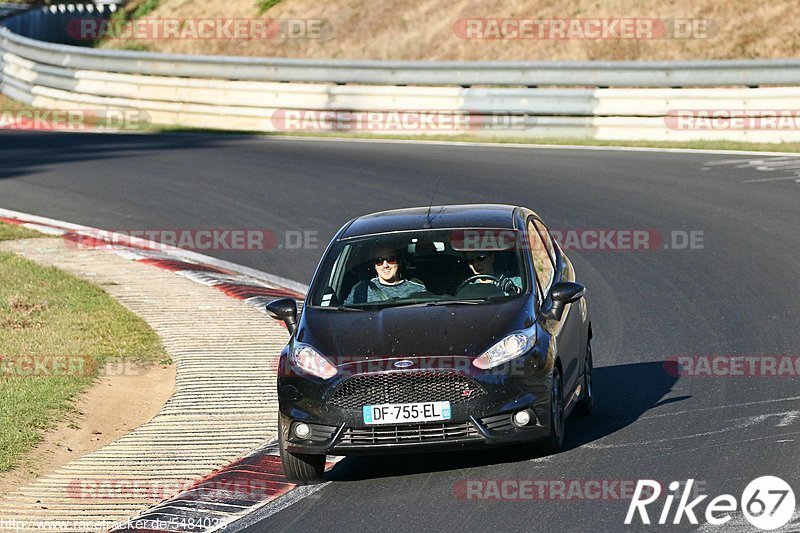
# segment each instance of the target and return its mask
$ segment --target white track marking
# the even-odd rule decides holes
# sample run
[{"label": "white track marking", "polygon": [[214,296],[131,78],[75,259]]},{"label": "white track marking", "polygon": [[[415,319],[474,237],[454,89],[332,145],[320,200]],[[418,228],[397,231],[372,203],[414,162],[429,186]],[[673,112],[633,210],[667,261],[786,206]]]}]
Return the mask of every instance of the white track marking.
[{"label": "white track marking", "polygon": [[649,419],[686,414],[701,411],[705,411],[723,409],[728,409],[773,403],[774,403],[800,400],[800,396],[777,399],[764,400],[717,406],[692,409],[645,416],[639,418],[639,420],[644,419]]},{"label": "white track marking", "polygon": [[793,161],[800,158],[800,154],[798,154],[794,156],[775,157],[767,159],[748,160],[738,159],[734,159],[710,161],[704,164],[704,166],[713,166],[736,165],[736,168],[746,168],[755,165],[765,164],[768,161]]},{"label": "white track marking", "polygon": [[740,182],[746,184],[779,181],[796,181],[800,182],[800,157],[783,156],[785,157],[779,157],[745,160],[732,159],[717,161],[711,161],[707,162],[703,165],[703,169],[708,169],[713,166],[733,166],[733,168],[754,170],[760,172],[777,172],[784,175],[772,177],[748,179]]},{"label": "white track marking", "polygon": [[[751,532],[759,532],[763,530],[757,528],[751,524],[747,520],[743,515],[739,514],[738,516],[734,516],[730,521],[722,525],[715,525],[705,524],[694,531],[697,533],[728,533]],[[787,532],[795,532],[800,531],[800,510],[797,510],[792,516],[789,522],[785,526],[771,531],[778,533]]]},{"label": "white track marking", "polygon": [[790,181],[794,180],[795,181],[800,182],[800,177],[796,176],[791,176],[787,177],[766,178],[758,179],[743,180],[742,183],[758,183],[780,181]]},{"label": "white track marking", "polygon": [[634,447],[643,447],[670,442],[698,438],[727,433],[734,431],[740,431],[754,426],[764,422],[769,419],[775,417],[781,417],[775,427],[786,427],[796,420],[800,415],[800,411],[784,411],[786,412],[771,413],[735,419],[731,420],[727,427],[717,430],[713,430],[686,435],[676,436],[646,441],[632,442],[627,442],[615,444],[589,443],[584,445],[585,448],[594,449],[610,449]]},{"label": "white track marking", "polygon": [[781,420],[775,427],[786,427],[790,425],[800,416],[800,412],[796,411],[786,412],[785,415]]}]

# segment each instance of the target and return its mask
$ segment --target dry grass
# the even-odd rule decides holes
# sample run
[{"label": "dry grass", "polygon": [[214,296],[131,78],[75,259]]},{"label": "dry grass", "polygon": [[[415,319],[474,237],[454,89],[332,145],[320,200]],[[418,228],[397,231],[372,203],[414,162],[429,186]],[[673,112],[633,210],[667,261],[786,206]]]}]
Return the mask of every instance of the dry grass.
[{"label": "dry grass", "polygon": [[[659,3],[643,0],[580,0],[555,2],[542,0],[398,0],[394,2],[378,2],[374,0],[284,0],[268,10],[265,16],[278,19],[299,18],[328,20],[330,39],[216,40],[175,40],[145,41],[149,49],[166,52],[288,57],[425,60],[614,60],[631,59],[654,60],[758,58],[796,57],[800,51],[800,33],[796,31],[797,0],[776,0],[768,4],[741,0],[667,0]],[[719,27],[717,33],[709,38],[694,39],[623,40],[463,40],[454,35],[453,25],[459,18],[502,18],[507,17],[539,19],[550,18],[633,18],[706,19]],[[231,0],[227,2],[206,2],[198,0],[163,0],[149,16],[159,18],[191,18],[198,17],[247,18],[260,16],[256,0]],[[130,46],[119,40],[103,44],[115,47]]]},{"label": "dry grass", "polygon": [[15,101],[0,93],[0,112],[12,112],[24,110],[32,110],[32,107],[22,103]]}]

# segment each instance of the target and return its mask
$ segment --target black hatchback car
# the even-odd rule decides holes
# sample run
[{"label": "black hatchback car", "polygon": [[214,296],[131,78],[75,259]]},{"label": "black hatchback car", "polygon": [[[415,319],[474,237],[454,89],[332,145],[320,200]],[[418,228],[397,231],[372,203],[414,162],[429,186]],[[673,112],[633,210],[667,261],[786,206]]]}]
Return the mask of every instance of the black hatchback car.
[{"label": "black hatchback car", "polygon": [[281,355],[278,379],[280,452],[286,477],[299,484],[320,481],[324,471],[326,454],[338,455],[456,449],[537,441],[550,453],[560,451],[564,437],[564,419],[573,412],[592,413],[595,401],[592,380],[592,327],[582,284],[576,283],[574,268],[538,216],[526,208],[503,205],[459,205],[392,210],[359,217],[342,226],[328,246],[315,273],[299,320],[295,300],[279,299],[266,306],[270,315],[285,322],[292,337]]}]

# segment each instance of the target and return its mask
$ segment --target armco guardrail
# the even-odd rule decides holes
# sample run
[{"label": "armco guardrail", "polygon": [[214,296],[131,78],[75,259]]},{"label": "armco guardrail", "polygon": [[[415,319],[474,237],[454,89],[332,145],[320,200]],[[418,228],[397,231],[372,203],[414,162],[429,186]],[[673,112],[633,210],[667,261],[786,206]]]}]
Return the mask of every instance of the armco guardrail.
[{"label": "armco guardrail", "polygon": [[[680,140],[711,139],[771,142],[800,140],[797,128],[771,121],[743,126],[725,119],[679,121],[676,112],[740,114],[800,110],[800,60],[667,62],[499,63],[337,61],[262,58],[193,56],[96,49],[44,42],[11,31],[32,32],[43,25],[23,21],[32,17],[51,19],[65,29],[70,17],[97,16],[99,7],[60,7],[29,12],[5,21],[6,28],[0,28],[2,93],[31,105],[46,108],[142,110],[153,124],[261,131],[355,130],[388,133],[470,133],[493,136],[572,137],[624,140]],[[395,129],[387,127],[387,112],[413,113],[420,110],[429,115],[456,117],[454,126],[422,128],[399,123]],[[539,88],[547,85],[564,85],[578,88]],[[749,87],[765,85],[787,85],[791,87]]]}]

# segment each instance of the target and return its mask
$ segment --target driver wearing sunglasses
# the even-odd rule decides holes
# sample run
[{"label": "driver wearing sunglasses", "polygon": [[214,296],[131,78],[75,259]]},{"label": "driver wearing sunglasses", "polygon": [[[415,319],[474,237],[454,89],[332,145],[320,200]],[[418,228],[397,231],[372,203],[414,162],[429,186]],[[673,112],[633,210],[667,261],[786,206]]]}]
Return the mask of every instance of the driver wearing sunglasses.
[{"label": "driver wearing sunglasses", "polygon": [[378,247],[373,255],[373,264],[377,275],[368,282],[360,282],[355,285],[343,304],[348,305],[355,303],[373,302],[395,298],[404,298],[414,293],[427,291],[425,285],[412,281],[403,279],[401,271],[401,257],[397,251],[390,247]]},{"label": "driver wearing sunglasses", "polygon": [[519,294],[521,290],[522,283],[521,276],[512,274],[505,272],[498,272],[495,268],[495,256],[493,252],[489,251],[470,251],[465,254],[466,261],[475,278],[474,283],[492,283],[503,291],[506,295]]}]

